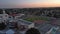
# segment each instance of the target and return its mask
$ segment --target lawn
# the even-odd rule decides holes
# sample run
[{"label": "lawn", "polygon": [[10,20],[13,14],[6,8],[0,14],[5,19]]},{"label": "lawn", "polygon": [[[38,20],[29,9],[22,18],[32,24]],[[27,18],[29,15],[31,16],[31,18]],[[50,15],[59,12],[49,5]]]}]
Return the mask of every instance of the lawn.
[{"label": "lawn", "polygon": [[31,18],[27,18],[23,19],[31,22],[32,22],[36,20],[43,20],[47,21],[50,20],[46,17],[29,17]]}]

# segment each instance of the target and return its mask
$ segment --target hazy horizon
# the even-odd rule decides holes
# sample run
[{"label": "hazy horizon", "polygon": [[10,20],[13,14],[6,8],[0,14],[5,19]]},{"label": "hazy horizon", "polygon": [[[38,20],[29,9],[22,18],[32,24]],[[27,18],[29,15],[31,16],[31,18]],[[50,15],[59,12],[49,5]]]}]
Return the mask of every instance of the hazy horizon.
[{"label": "hazy horizon", "polygon": [[60,7],[60,0],[0,0],[0,8],[29,8],[42,7]]}]

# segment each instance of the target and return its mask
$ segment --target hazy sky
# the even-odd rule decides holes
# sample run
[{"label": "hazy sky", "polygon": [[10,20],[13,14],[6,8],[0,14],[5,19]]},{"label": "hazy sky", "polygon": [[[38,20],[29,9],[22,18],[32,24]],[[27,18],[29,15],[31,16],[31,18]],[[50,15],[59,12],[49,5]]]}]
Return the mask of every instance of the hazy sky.
[{"label": "hazy sky", "polygon": [[0,0],[0,8],[23,8],[36,7],[60,7],[60,0]]}]

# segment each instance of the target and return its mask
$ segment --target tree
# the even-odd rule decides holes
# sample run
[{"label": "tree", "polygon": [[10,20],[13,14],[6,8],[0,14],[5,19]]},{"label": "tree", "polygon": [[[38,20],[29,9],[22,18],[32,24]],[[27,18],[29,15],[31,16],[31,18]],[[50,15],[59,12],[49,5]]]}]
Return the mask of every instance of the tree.
[{"label": "tree", "polygon": [[4,23],[0,23],[0,30],[4,30],[6,27],[6,25]]},{"label": "tree", "polygon": [[33,28],[32,28],[28,30],[27,30],[25,34],[41,34],[37,29]]}]

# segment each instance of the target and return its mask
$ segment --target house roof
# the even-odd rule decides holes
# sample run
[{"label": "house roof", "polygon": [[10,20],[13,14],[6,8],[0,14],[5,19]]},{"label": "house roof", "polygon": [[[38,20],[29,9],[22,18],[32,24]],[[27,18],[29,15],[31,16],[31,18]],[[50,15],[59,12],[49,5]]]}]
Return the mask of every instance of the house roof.
[{"label": "house roof", "polygon": [[47,22],[44,20],[35,20],[34,23],[41,24]]},{"label": "house roof", "polygon": [[60,20],[52,20],[51,24],[56,25],[60,25]]},{"label": "house roof", "polygon": [[28,21],[21,19],[17,21],[20,22],[22,24],[29,25],[33,23]]}]

